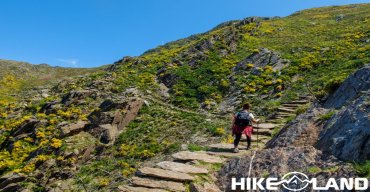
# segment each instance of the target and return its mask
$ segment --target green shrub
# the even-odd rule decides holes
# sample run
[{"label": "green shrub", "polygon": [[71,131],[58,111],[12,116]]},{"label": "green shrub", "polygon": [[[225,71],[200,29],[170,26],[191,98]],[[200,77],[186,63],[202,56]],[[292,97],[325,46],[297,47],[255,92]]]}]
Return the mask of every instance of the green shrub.
[{"label": "green shrub", "polygon": [[189,144],[188,146],[188,150],[191,151],[201,151],[206,150],[206,147],[194,144]]},{"label": "green shrub", "polygon": [[329,112],[321,116],[320,117],[319,119],[324,121],[329,120],[332,116],[336,114],[336,111],[332,110],[334,111],[329,111]]},{"label": "green shrub", "polygon": [[370,160],[368,160],[365,162],[360,164],[356,163],[355,162],[354,167],[356,171],[359,175],[359,176],[364,177],[365,177],[369,178],[370,176]]}]

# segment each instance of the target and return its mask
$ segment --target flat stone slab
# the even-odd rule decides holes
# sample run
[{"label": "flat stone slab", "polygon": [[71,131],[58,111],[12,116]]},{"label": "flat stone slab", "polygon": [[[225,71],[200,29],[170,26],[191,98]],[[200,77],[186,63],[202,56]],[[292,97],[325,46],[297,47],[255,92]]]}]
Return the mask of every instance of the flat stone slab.
[{"label": "flat stone slab", "polygon": [[231,151],[229,152],[219,152],[211,151],[207,151],[207,154],[212,155],[227,157],[229,158],[234,157],[238,157],[243,156],[249,154],[249,151],[247,150],[240,150],[240,147],[239,149],[239,153],[235,153]]},{"label": "flat stone slab", "polygon": [[199,174],[207,174],[209,170],[202,168],[191,165],[189,165],[181,163],[174,162],[168,161],[164,161],[159,163],[158,162],[157,166],[163,169],[180,172],[182,173]]},{"label": "flat stone slab", "polygon": [[289,108],[281,107],[283,108],[278,108],[279,111],[288,112],[295,112],[295,110]]},{"label": "flat stone slab", "polygon": [[186,182],[184,181],[193,181],[195,178],[192,176],[188,174],[174,171],[166,170],[158,168],[145,167],[139,169],[139,172],[143,175],[159,178],[170,180]]},{"label": "flat stone slab", "polygon": [[298,100],[296,101],[292,101],[288,103],[283,103],[286,104],[305,104],[311,102],[307,100]]},{"label": "flat stone slab", "polygon": [[173,158],[180,160],[190,161],[193,160],[198,160],[203,161],[209,163],[223,163],[224,161],[225,160],[221,158],[216,156],[212,156],[207,154],[203,151],[204,152],[199,152],[181,151],[183,152],[179,152],[172,155]]},{"label": "flat stone slab", "polygon": [[234,148],[234,145],[233,144],[225,143],[216,143],[218,144],[213,144],[209,145],[210,148],[219,149],[223,149],[230,150]]},{"label": "flat stone slab", "polygon": [[79,122],[75,123],[64,126],[60,129],[61,131],[61,136],[64,137],[70,136],[76,134],[77,134],[82,131],[84,130],[84,128],[87,124],[87,122],[83,121],[77,121]]},{"label": "flat stone slab", "polygon": [[135,186],[151,188],[155,188],[168,190],[175,191],[183,192],[186,191],[184,184],[178,182],[161,180],[156,180],[147,178],[133,177],[132,180],[132,184]]},{"label": "flat stone slab", "polygon": [[258,128],[257,127],[260,129],[273,129],[281,125],[269,123],[265,123],[263,124],[258,124],[258,126],[256,125],[254,125],[254,128]]},{"label": "flat stone slab", "polygon": [[139,187],[123,186],[119,186],[118,189],[121,192],[168,192],[167,190],[159,189],[147,188],[143,187]]},{"label": "flat stone slab", "polygon": [[256,134],[261,135],[268,135],[268,136],[272,135],[273,131],[274,130],[264,129],[259,129],[261,130],[256,130],[254,133],[255,136],[252,136],[256,138]]}]

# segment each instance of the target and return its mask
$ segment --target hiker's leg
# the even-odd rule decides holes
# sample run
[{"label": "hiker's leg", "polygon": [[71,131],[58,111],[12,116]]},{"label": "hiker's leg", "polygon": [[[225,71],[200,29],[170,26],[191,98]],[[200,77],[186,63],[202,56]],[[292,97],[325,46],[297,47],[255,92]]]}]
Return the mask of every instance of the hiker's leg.
[{"label": "hiker's leg", "polygon": [[239,134],[238,132],[236,135],[235,133],[234,146],[236,148],[237,148],[241,138],[242,134],[241,133]]},{"label": "hiker's leg", "polygon": [[251,142],[251,136],[250,138],[247,134],[246,138],[247,136],[247,148],[250,148]]}]

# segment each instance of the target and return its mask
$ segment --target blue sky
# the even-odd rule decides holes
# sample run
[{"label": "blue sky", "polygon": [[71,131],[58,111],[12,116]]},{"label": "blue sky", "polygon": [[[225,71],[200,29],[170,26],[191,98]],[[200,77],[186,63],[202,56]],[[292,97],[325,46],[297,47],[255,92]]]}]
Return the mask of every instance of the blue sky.
[{"label": "blue sky", "polygon": [[6,59],[30,62],[34,64],[47,63],[54,66],[75,67],[94,67],[111,63],[125,56],[137,56],[148,50],[164,43],[186,37],[193,34],[204,32],[225,21],[244,18],[250,16],[287,16],[298,10],[323,6],[370,2],[365,0],[240,0],[111,0],[0,0],[0,7],[0,59]]}]

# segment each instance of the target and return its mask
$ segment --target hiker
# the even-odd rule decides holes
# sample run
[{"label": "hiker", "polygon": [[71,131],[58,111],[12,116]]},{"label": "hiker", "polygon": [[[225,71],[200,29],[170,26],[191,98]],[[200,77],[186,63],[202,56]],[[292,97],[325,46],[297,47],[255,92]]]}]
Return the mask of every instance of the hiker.
[{"label": "hiker", "polygon": [[232,129],[233,137],[235,134],[234,145],[234,152],[237,153],[239,152],[238,145],[240,141],[242,134],[245,134],[247,138],[247,149],[250,149],[252,132],[253,132],[252,122],[257,124],[260,120],[259,119],[255,119],[253,114],[249,112],[251,107],[252,106],[248,103],[247,103],[243,105],[243,110],[236,113],[233,118]]}]

